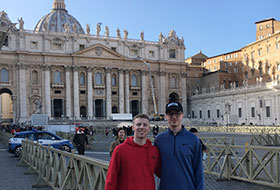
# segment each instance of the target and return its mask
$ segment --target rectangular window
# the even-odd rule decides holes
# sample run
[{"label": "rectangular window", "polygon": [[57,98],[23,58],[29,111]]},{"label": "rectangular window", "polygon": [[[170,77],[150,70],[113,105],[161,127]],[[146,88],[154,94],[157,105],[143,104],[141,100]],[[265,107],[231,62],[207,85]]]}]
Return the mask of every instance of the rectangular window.
[{"label": "rectangular window", "polygon": [[280,49],[280,42],[277,42],[276,45],[276,49]]},{"label": "rectangular window", "polygon": [[210,112],[210,110],[207,110],[208,116],[209,119],[211,117]]},{"label": "rectangular window", "polygon": [[176,50],[174,49],[170,49],[169,52],[169,58],[176,58]]},{"label": "rectangular window", "polygon": [[111,50],[115,52],[117,51],[116,47],[111,47]]},{"label": "rectangular window", "polygon": [[254,118],[255,116],[255,107],[251,107],[251,117]]},{"label": "rectangular window", "polygon": [[30,48],[33,49],[37,49],[38,47],[38,43],[35,41],[31,41]]},{"label": "rectangular window", "polygon": [[258,55],[261,56],[261,49],[258,50]]},{"label": "rectangular window", "polygon": [[217,118],[220,118],[220,111],[221,110],[217,109]]},{"label": "rectangular window", "polygon": [[195,116],[194,115],[194,111],[192,111],[192,113],[191,117],[194,118]]},{"label": "rectangular window", "polygon": [[9,40],[8,36],[6,36],[3,43],[3,46],[9,46]]},{"label": "rectangular window", "polygon": [[86,94],[86,91],[84,90],[80,90],[80,94]]},{"label": "rectangular window", "polygon": [[242,115],[242,108],[238,108],[238,115],[241,119]]},{"label": "rectangular window", "polygon": [[80,51],[81,50],[85,49],[85,45],[84,44],[80,44],[79,47]]},{"label": "rectangular window", "polygon": [[270,106],[266,106],[266,117],[270,117]]},{"label": "rectangular window", "polygon": [[149,51],[149,57],[153,58],[154,56],[155,58],[155,52],[153,51]]},{"label": "rectangular window", "polygon": [[130,56],[137,56],[138,54],[138,50],[130,50]]},{"label": "rectangular window", "polygon": [[202,111],[200,109],[199,114],[201,120],[202,117]]},{"label": "rectangular window", "polygon": [[53,43],[53,50],[61,50],[62,48],[62,44],[60,43]]}]

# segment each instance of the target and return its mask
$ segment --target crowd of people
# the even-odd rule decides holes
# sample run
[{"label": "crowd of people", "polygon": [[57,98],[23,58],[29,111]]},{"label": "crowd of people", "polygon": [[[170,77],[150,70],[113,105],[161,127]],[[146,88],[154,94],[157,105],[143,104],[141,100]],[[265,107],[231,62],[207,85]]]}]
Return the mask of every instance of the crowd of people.
[{"label": "crowd of people", "polygon": [[44,130],[44,127],[43,126],[39,126],[25,125],[19,124],[16,124],[12,125],[0,125],[0,129],[3,131],[7,133],[15,134],[16,132],[29,131],[33,130],[40,131]]}]

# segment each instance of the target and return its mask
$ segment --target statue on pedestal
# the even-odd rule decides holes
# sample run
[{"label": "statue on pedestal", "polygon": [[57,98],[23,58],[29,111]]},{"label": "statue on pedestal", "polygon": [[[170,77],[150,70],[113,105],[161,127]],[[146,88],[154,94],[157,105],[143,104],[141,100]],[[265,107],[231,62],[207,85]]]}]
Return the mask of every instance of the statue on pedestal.
[{"label": "statue on pedestal", "polygon": [[22,18],[22,16],[19,20],[18,18],[19,24],[19,29],[22,30],[24,29],[24,22]]}]

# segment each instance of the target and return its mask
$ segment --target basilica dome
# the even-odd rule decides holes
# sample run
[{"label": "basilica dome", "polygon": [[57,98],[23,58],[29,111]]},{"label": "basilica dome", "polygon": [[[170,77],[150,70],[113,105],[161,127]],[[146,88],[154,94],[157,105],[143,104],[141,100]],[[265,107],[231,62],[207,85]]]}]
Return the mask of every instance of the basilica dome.
[{"label": "basilica dome", "polygon": [[36,32],[63,32],[71,34],[83,34],[85,33],[79,22],[72,16],[69,14],[65,7],[66,7],[64,1],[65,0],[54,0],[53,7],[52,11],[48,14],[41,18],[39,22],[37,24],[34,30]]}]

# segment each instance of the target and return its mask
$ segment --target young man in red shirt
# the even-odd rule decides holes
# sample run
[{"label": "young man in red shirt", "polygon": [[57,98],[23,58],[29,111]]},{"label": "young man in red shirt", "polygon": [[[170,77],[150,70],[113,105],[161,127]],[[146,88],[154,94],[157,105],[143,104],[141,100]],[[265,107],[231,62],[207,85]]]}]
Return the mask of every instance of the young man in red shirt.
[{"label": "young man in red shirt", "polygon": [[154,172],[158,177],[160,173],[160,157],[158,149],[152,145],[151,141],[146,137],[150,131],[150,124],[149,117],[144,114],[140,114],[135,116],[133,120],[133,124],[132,128],[134,132],[134,137],[128,137],[125,142],[117,146],[114,151],[109,166],[105,184],[105,190],[155,190]]}]

